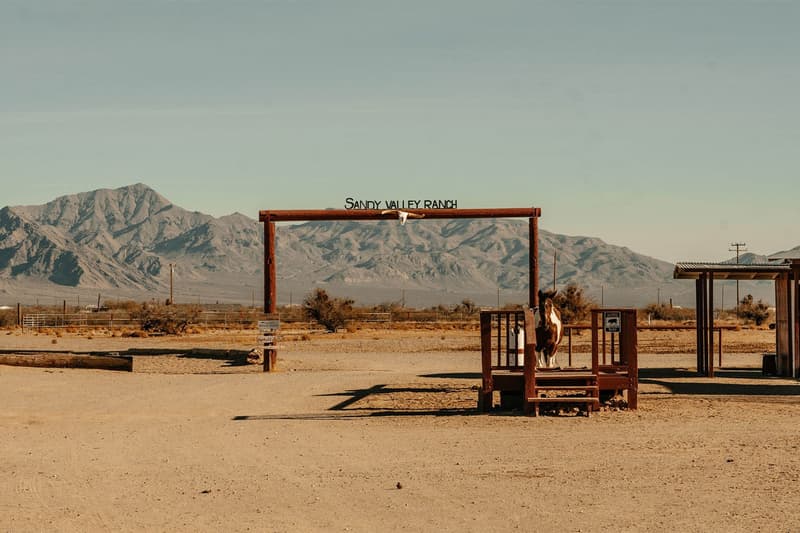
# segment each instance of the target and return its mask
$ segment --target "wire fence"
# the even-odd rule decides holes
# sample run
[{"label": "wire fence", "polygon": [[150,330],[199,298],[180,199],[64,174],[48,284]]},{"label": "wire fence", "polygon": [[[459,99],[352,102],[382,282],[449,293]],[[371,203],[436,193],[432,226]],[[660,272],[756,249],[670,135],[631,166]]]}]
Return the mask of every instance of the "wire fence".
[{"label": "wire fence", "polygon": [[[122,310],[68,313],[62,312],[38,312],[22,314],[20,326],[24,329],[139,329],[143,323],[140,315]],[[260,310],[248,308],[193,312],[191,311],[179,311],[162,317],[170,317],[176,320],[182,320],[194,326],[225,329],[256,329],[259,321],[265,316]],[[469,322],[477,320],[477,315],[461,313],[421,310],[401,310],[382,312],[352,312],[348,318],[349,321],[372,324],[442,322]],[[281,322],[293,324],[297,327],[306,329],[316,327],[304,314],[301,310],[289,310],[279,313]]]}]

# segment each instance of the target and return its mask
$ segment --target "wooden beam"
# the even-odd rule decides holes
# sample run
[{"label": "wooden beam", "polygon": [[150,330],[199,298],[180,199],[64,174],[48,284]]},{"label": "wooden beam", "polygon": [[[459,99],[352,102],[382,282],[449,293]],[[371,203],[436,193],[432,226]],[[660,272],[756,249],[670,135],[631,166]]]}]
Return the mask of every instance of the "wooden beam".
[{"label": "wooden beam", "polygon": [[0,364],[11,366],[39,367],[50,368],[76,368],[109,370],[126,371],[130,372],[133,368],[133,358],[129,356],[107,356],[61,353],[39,353],[37,354],[0,354]]},{"label": "wooden beam", "polygon": [[[259,215],[259,221],[271,220],[275,222],[326,220],[394,220],[398,219],[397,209],[383,210],[373,209],[331,210],[260,210]],[[541,208],[499,208],[477,209],[406,209],[400,210],[423,216],[429,219],[484,218],[518,218],[537,217],[541,216]]]}]

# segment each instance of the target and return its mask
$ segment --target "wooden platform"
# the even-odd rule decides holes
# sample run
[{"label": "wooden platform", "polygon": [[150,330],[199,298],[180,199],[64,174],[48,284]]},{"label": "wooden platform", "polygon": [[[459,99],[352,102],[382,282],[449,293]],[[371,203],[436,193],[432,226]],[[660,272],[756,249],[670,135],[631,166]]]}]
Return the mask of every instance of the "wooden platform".
[{"label": "wooden platform", "polygon": [[[638,358],[636,340],[635,310],[614,310],[623,316],[623,329],[620,333],[619,359],[614,359],[613,348],[611,352],[612,364],[599,364],[600,340],[598,333],[600,328],[599,317],[602,310],[593,310],[592,321],[592,366],[579,368],[536,369],[534,321],[533,311],[529,309],[522,311],[486,311],[481,313],[482,386],[478,400],[479,410],[488,411],[494,407],[494,391],[501,391],[501,403],[504,407],[521,405],[526,414],[538,415],[540,405],[577,405],[583,407],[586,414],[599,408],[601,395],[607,398],[626,392],[629,409],[636,409],[638,405]],[[525,334],[524,366],[519,366],[516,353],[512,356],[504,353],[504,341],[506,350],[510,353],[509,345],[512,341],[509,327],[523,323]],[[605,362],[605,345],[603,344],[603,358]]]}]

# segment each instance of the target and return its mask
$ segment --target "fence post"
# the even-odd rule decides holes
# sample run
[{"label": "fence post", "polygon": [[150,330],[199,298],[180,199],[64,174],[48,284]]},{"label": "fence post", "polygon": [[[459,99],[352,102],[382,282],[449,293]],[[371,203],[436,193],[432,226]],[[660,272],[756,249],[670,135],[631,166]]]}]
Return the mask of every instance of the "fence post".
[{"label": "fence post", "polygon": [[21,304],[17,302],[17,326],[20,327],[23,325],[22,321],[22,317]]}]

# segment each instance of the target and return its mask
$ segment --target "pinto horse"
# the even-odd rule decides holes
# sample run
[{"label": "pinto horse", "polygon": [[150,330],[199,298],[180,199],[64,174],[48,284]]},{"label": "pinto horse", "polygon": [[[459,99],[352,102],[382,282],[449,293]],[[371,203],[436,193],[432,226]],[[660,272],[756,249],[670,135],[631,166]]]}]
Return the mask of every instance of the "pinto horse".
[{"label": "pinto horse", "polygon": [[544,368],[555,368],[558,366],[556,360],[556,353],[563,336],[563,326],[560,312],[555,306],[553,300],[558,291],[546,291],[539,290],[539,301],[535,332],[536,338],[537,366]]}]

